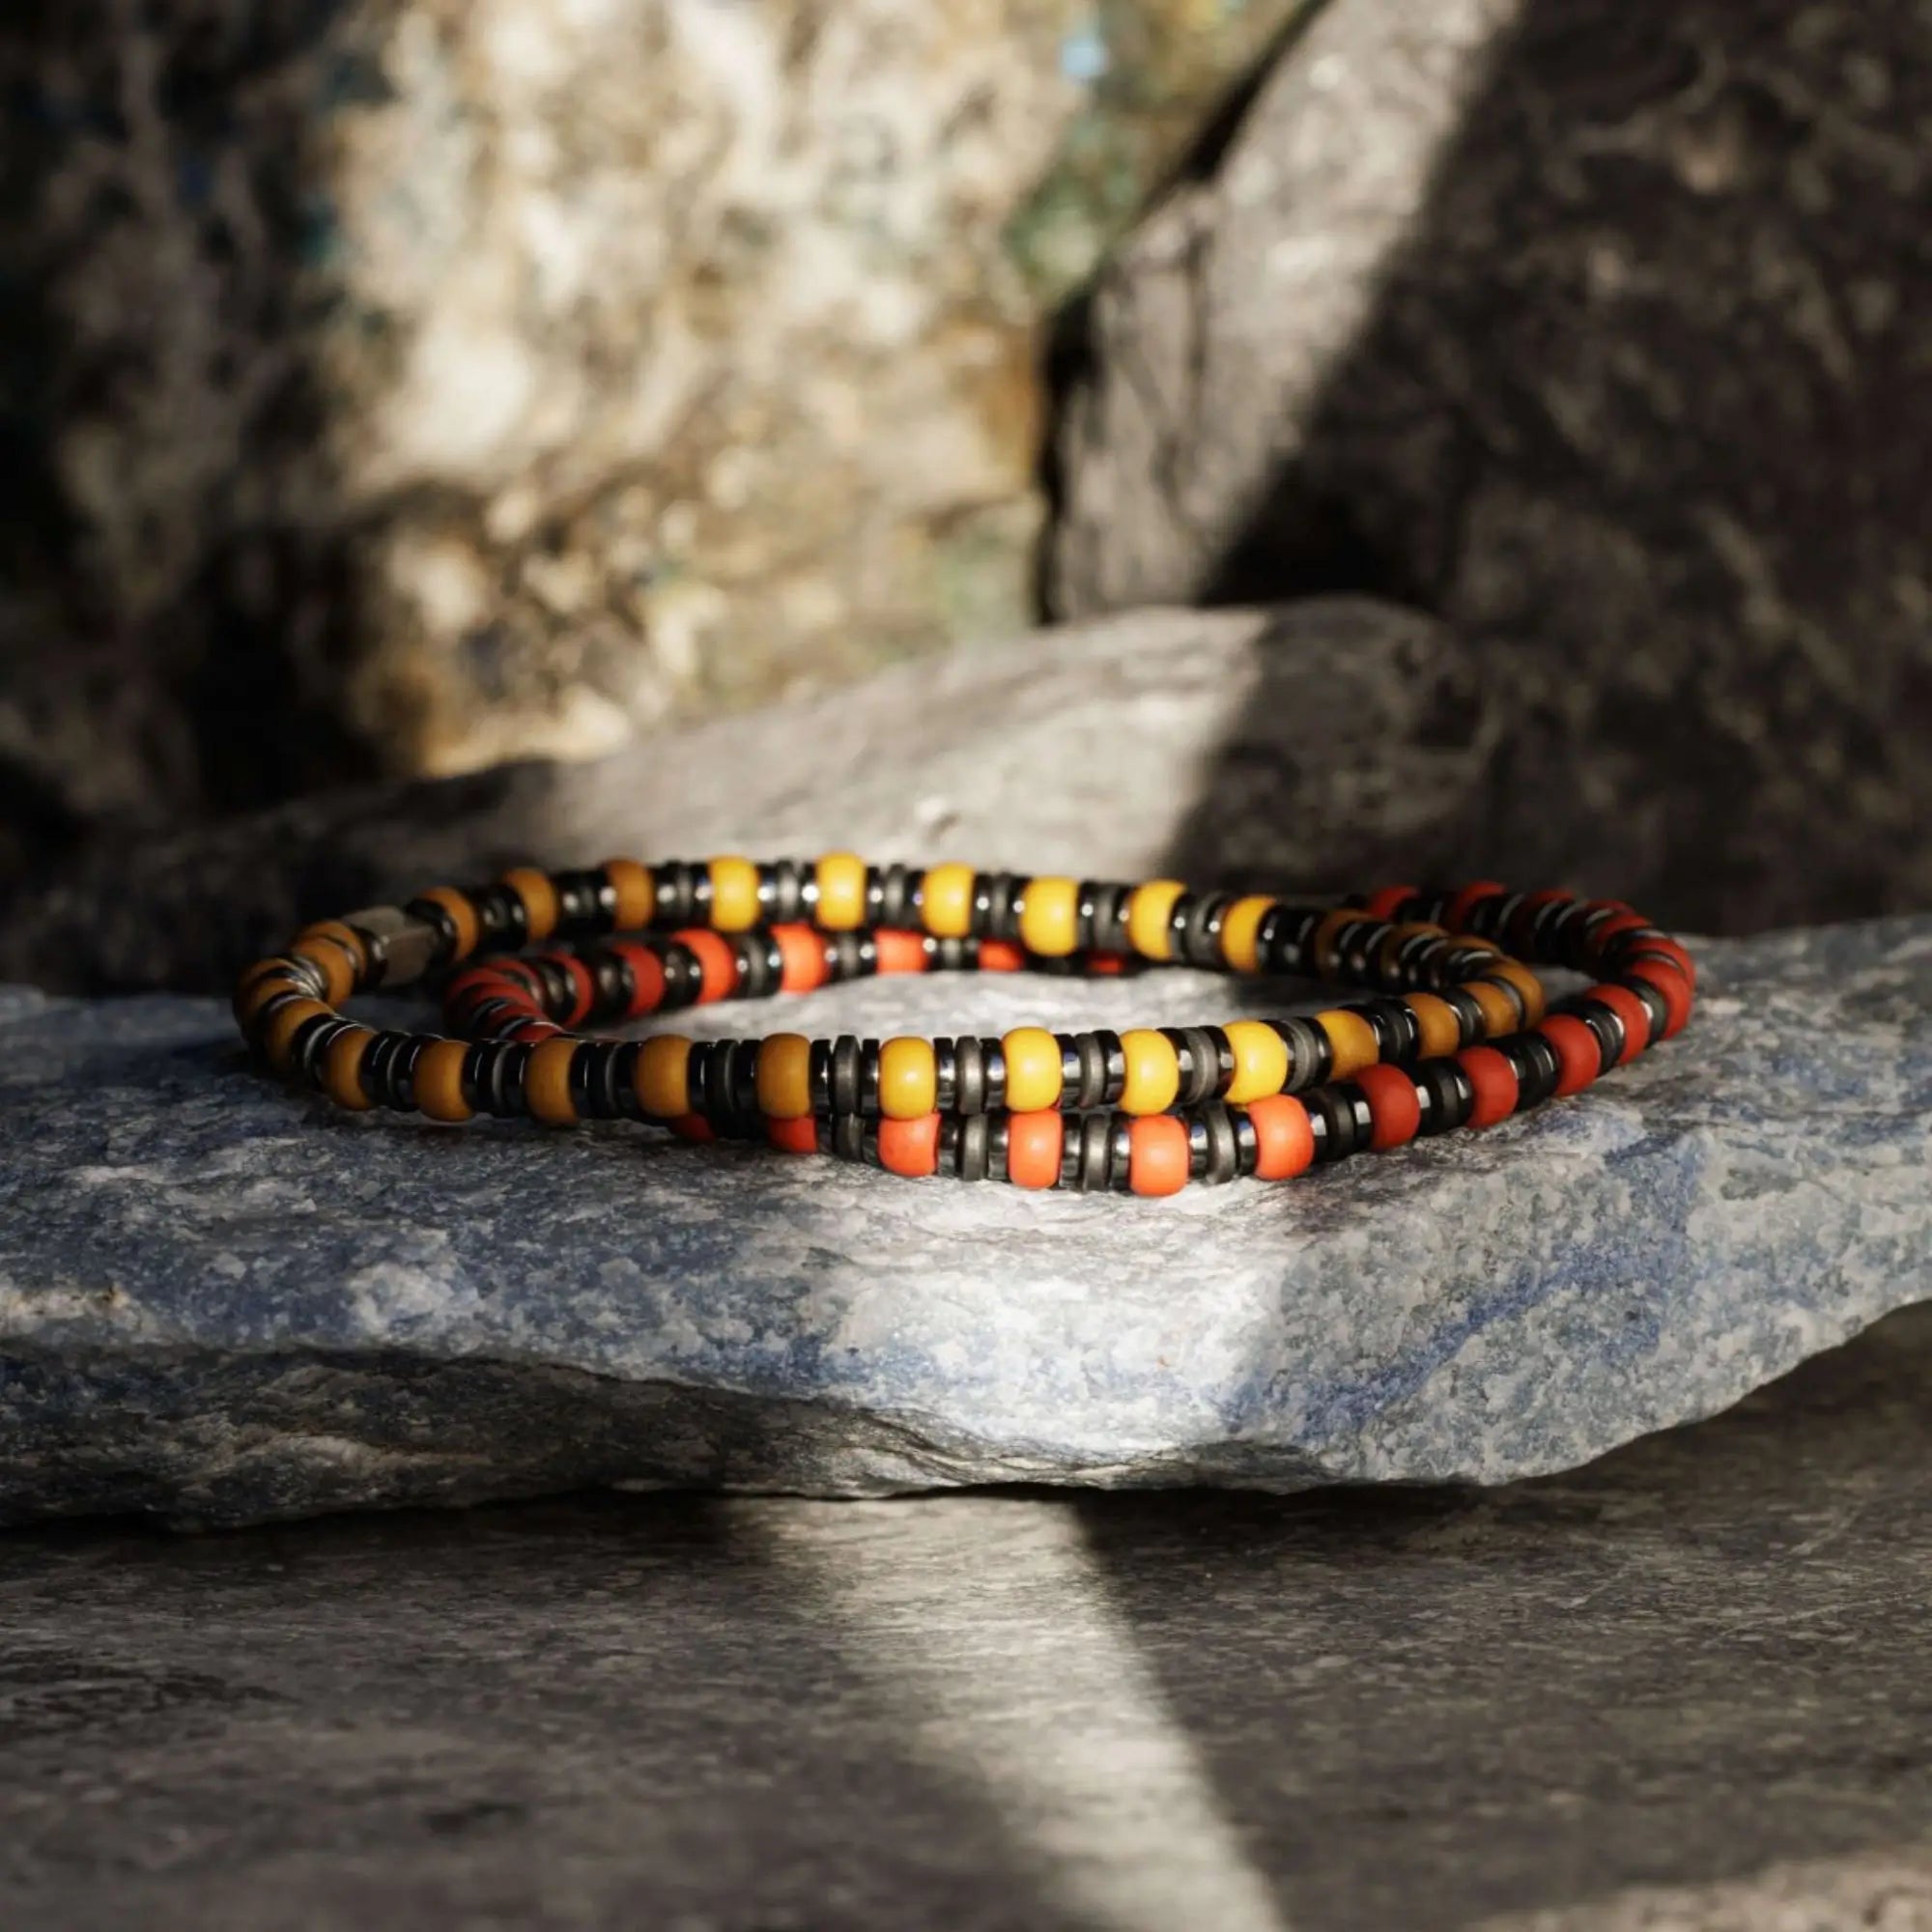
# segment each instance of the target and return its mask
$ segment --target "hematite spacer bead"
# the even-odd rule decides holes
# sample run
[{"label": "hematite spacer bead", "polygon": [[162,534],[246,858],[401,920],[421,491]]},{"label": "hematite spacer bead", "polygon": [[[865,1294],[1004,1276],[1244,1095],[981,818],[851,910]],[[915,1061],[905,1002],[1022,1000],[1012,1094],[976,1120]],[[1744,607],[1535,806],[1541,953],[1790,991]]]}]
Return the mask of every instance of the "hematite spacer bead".
[{"label": "hematite spacer bead", "polygon": [[1422,1114],[1417,1135],[1425,1138],[1466,1124],[1474,1103],[1474,1093],[1466,1072],[1453,1057],[1426,1061],[1416,1073],[1416,1084]]},{"label": "hematite spacer bead", "polygon": [[1368,1095],[1354,1081],[1344,1081],[1313,1090],[1304,1100],[1313,1122],[1319,1114],[1325,1127],[1317,1134],[1316,1160],[1334,1161],[1368,1146],[1373,1133],[1373,1117]]},{"label": "hematite spacer bead", "polygon": [[617,905],[616,889],[601,871],[574,870],[555,873],[552,881],[558,900],[558,933],[567,934],[608,933],[612,927]]},{"label": "hematite spacer bead", "polygon": [[856,1114],[860,1111],[863,1058],[862,1041],[856,1037],[842,1034],[832,1042],[828,1071],[826,1104],[836,1115]]}]

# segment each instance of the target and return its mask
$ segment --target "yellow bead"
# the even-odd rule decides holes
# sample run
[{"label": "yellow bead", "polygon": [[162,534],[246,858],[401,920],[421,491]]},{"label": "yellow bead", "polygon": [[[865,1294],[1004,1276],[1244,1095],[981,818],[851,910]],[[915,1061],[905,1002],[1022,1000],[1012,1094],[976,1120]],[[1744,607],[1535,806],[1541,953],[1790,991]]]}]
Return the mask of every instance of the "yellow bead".
[{"label": "yellow bead", "polygon": [[571,1065],[581,1041],[569,1037],[543,1040],[532,1047],[525,1067],[525,1094],[530,1116],[549,1124],[565,1125],[578,1122],[579,1114],[570,1091]]},{"label": "yellow bead", "polygon": [[327,1048],[324,1063],[324,1090],[338,1106],[351,1111],[367,1111],[373,1104],[363,1089],[360,1072],[362,1062],[376,1036],[371,1030],[353,1028],[336,1036]]},{"label": "yellow bead", "polygon": [[1172,957],[1172,935],[1168,924],[1175,905],[1186,889],[1180,881],[1159,880],[1140,885],[1128,895],[1126,917],[1127,935],[1134,952],[1147,959],[1167,960]]},{"label": "yellow bead", "polygon": [[550,936],[557,925],[560,909],[555,887],[547,873],[535,867],[518,867],[503,873],[500,883],[514,891],[526,910],[528,940],[534,944]]},{"label": "yellow bead", "polygon": [[1063,1070],[1061,1047],[1051,1031],[1031,1027],[1016,1029],[1006,1034],[1001,1043],[1006,1069],[1006,1105],[1011,1113],[1026,1113],[1057,1108],[1062,1095]]},{"label": "yellow bead", "polygon": [[1174,1044],[1156,1030],[1141,1029],[1127,1031],[1121,1036],[1126,1069],[1125,1083],[1119,1103],[1121,1109],[1132,1115],[1150,1115],[1163,1112],[1173,1104],[1179,1092],[1179,1062]]},{"label": "yellow bead", "polygon": [[735,856],[713,858],[708,867],[712,892],[710,921],[713,930],[732,933],[746,931],[758,923],[758,867],[750,860]]},{"label": "yellow bead", "polygon": [[1071,878],[1035,877],[1026,881],[1020,913],[1019,934],[1022,945],[1031,952],[1046,957],[1064,957],[1076,951],[1079,882]]},{"label": "yellow bead", "polygon": [[1428,993],[1416,993],[1406,996],[1406,1003],[1417,1020],[1420,1033],[1420,1053],[1423,1058],[1444,1057],[1457,1051],[1461,1042],[1461,1028],[1454,1009],[1441,997]]},{"label": "yellow bead", "polygon": [[661,1034],[643,1041],[636,1065],[635,1086],[644,1115],[657,1120],[673,1120],[690,1113],[688,1065],[692,1042],[687,1037]]},{"label": "yellow bead", "polygon": [[1505,980],[1517,989],[1523,1001],[1525,1011],[1524,1026],[1537,1026],[1546,1015],[1547,1000],[1543,984],[1539,977],[1520,960],[1505,957],[1490,969],[1488,978]]},{"label": "yellow bead", "polygon": [[962,938],[970,935],[973,911],[975,870],[971,866],[950,862],[925,870],[921,887],[922,915],[925,931],[939,938]]},{"label": "yellow bead", "polygon": [[1378,1061],[1378,1047],[1374,1028],[1361,1015],[1342,1009],[1329,1009],[1315,1015],[1315,1023],[1321,1028],[1329,1039],[1332,1057],[1329,1078],[1338,1082]]},{"label": "yellow bead", "polygon": [[1253,895],[1238,899],[1227,910],[1222,923],[1220,940],[1224,959],[1232,970],[1244,973],[1260,972],[1259,946],[1259,928],[1265,916],[1276,907],[1277,901],[1266,895]]},{"label": "yellow bead", "polygon": [[922,1037],[900,1037],[885,1040],[879,1051],[879,1101],[882,1114],[890,1120],[920,1120],[934,1111],[936,1100],[936,1070],[932,1042]]},{"label": "yellow bead", "polygon": [[1223,1027],[1235,1059],[1234,1078],[1224,1098],[1239,1104],[1280,1093],[1289,1077],[1290,1054],[1286,1041],[1274,1028],[1258,1021],[1235,1021]]},{"label": "yellow bead", "polygon": [[271,1066],[280,1072],[289,1072],[292,1062],[294,1036],[304,1024],[320,1015],[332,1015],[332,1008],[314,1000],[304,999],[293,1001],[277,1009],[267,1019],[262,1036],[262,1048]]},{"label": "yellow bead", "polygon": [[655,912],[656,895],[654,876],[647,867],[634,860],[615,859],[605,862],[602,869],[616,897],[611,926],[618,932],[642,930],[650,925]]},{"label": "yellow bead", "polygon": [[866,866],[863,860],[847,852],[821,856],[815,869],[818,899],[813,922],[823,930],[835,931],[854,929],[864,923],[866,905]]},{"label": "yellow bead", "polygon": [[1485,1036],[1492,1038],[1505,1037],[1517,1031],[1520,1024],[1517,1003],[1500,985],[1492,983],[1486,979],[1478,979],[1465,983],[1461,989],[1475,1000],[1483,1015]]},{"label": "yellow bead", "polygon": [[779,1034],[765,1037],[759,1048],[756,1065],[756,1092],[759,1108],[771,1120],[793,1120],[811,1114],[810,1079],[810,1040],[797,1034]]}]

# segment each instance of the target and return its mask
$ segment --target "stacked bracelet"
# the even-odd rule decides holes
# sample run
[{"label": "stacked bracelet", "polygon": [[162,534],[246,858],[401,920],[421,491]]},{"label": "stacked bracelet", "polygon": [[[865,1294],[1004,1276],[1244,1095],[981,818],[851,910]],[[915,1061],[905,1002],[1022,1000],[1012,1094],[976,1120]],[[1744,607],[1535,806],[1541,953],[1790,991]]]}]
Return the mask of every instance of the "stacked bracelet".
[{"label": "stacked bracelet", "polygon": [[[234,1006],[245,1037],[270,1065],[353,1110],[381,1106],[454,1122],[477,1115],[526,1116],[553,1124],[617,1119],[655,1122],[690,1139],[758,1138],[787,1151],[827,1152],[906,1175],[1005,1179],[1024,1187],[1171,1194],[1191,1179],[1281,1179],[1362,1150],[1381,1151],[1458,1127],[1482,1128],[1580,1088],[1685,1025],[1695,975],[1686,949],[1622,903],[1481,883],[1434,893],[1400,885],[1336,905],[1192,891],[1172,880],[1122,886],[937,866],[924,871],[836,854],[811,862],[611,863],[556,875],[520,867],[479,892],[439,887],[411,901],[311,925],[242,977]],[[859,977],[937,970],[1126,972],[1151,963],[1314,979],[1366,994],[1307,1016],[1200,1027],[1059,1033],[1024,1026],[998,1037],[602,1038],[576,1030],[732,998],[805,991]],[[366,1028],[337,1010],[354,992],[440,976],[450,1037]],[[1551,1005],[1531,963],[1579,971],[1596,983]]]}]

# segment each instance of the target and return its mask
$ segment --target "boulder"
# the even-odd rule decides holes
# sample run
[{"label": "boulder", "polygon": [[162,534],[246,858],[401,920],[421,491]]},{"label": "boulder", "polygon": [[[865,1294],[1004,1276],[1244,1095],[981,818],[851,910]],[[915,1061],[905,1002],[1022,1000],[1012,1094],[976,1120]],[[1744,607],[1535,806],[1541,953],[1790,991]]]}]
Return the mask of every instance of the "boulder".
[{"label": "boulder", "polygon": [[[1695,891],[1707,923],[1731,929],[1932,904],[1932,548],[1917,424],[1932,416],[1932,377],[1918,320],[1932,299],[1932,241],[1920,213],[1932,189],[1932,28],[1919,9],[1703,0],[1655,11],[1600,0],[1332,0],[1285,49],[1232,137],[1154,210],[1101,274],[1065,354],[1049,590],[1066,617],[1154,601],[1253,601],[1345,587],[1401,599],[1452,623],[1488,688],[1508,692],[1525,718],[1496,776],[1517,796],[1578,794],[1599,813],[1597,858],[1666,900]],[[1563,807],[1537,867],[1568,864]]]},{"label": "boulder", "polygon": [[[11,991],[0,1024],[0,1518],[135,1510],[185,1522],[237,1522],[363,1505],[455,1502],[591,1485],[712,1486],[851,1495],[980,1483],[1297,1488],[1325,1483],[1494,1482],[1579,1463],[1631,1437],[1711,1412],[1932,1288],[1932,922],[1918,918],[1700,945],[1705,993],[1694,1028],[1587,1093],[1478,1136],[1460,1134],[1272,1186],[1248,1181],[1156,1202],[923,1182],[741,1145],[694,1149],[629,1126],[560,1133],[511,1122],[450,1130],[297,1100],[250,1069],[216,1001],[161,994],[96,1003]],[[1204,1021],[1279,1008],[1273,991],[1158,972],[1121,981],[868,980],[818,997],[805,1025],[864,1032]],[[763,1031],[775,1018],[727,1008],[696,1016],[716,1032]]]},{"label": "boulder", "polygon": [[563,8],[534,0],[369,0],[297,9],[238,0],[14,6],[0,26],[14,220],[2,242],[6,580],[0,621],[0,876],[62,833],[103,822],[162,824],[274,800],[355,768],[450,773],[518,756],[596,754],[673,709],[713,709],[940,642],[1015,629],[1032,608],[1040,321],[1293,0],[1207,10],[1190,0],[1099,10],[1065,0],[906,8],[895,0],[671,0]]}]

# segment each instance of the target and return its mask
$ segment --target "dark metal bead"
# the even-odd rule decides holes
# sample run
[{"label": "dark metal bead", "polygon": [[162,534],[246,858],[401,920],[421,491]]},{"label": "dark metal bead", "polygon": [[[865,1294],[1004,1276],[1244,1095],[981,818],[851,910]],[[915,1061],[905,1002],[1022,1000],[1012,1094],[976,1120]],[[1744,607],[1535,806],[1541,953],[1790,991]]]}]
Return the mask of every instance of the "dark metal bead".
[{"label": "dark metal bead", "polygon": [[962,1120],[959,1123],[956,1174],[958,1179],[969,1182],[987,1179],[989,1155],[989,1126],[987,1115],[980,1114]]},{"label": "dark metal bead", "polygon": [[831,983],[840,983],[866,976],[876,970],[876,949],[868,935],[850,929],[824,937],[825,950]]},{"label": "dark metal bead", "polygon": [[810,1044],[808,1060],[809,1095],[813,1115],[824,1115],[831,1107],[831,1082],[834,1042],[824,1038],[815,1038]]},{"label": "dark metal bead", "polygon": [[463,1076],[466,1098],[473,1109],[503,1118],[517,1117],[527,1109],[523,1084],[530,1048],[526,1043],[488,1039],[475,1044],[466,1056]]},{"label": "dark metal bead", "polygon": [[1370,1024],[1376,1036],[1379,1060],[1387,1064],[1409,1065],[1419,1056],[1421,1045],[1421,1027],[1412,1010],[1400,999],[1385,998],[1367,1001],[1354,1008]]},{"label": "dark metal bead", "polygon": [[1058,1104],[1063,1111],[1077,1104],[1084,1067],[1079,1036],[1057,1032],[1054,1037],[1060,1051],[1061,1066],[1061,1093]]},{"label": "dark metal bead", "polygon": [[769,927],[760,925],[737,936],[733,943],[733,953],[738,975],[736,997],[747,999],[768,997],[780,989],[783,969],[783,955]]},{"label": "dark metal bead", "polygon": [[805,914],[805,876],[799,864],[792,860],[782,860],[758,867],[758,900],[765,921],[770,923],[789,923],[798,922]]},{"label": "dark metal bead", "polygon": [[1234,1110],[1219,1101],[1209,1103],[1202,1109],[1198,1118],[1206,1135],[1206,1156],[1198,1177],[1210,1184],[1220,1184],[1234,1179],[1239,1172],[1239,1152]]},{"label": "dark metal bead", "polygon": [[881,867],[868,867],[867,877],[867,904],[871,923],[891,929],[902,929],[920,924],[914,909],[922,874],[914,873],[900,863]]},{"label": "dark metal bead", "polygon": [[332,1041],[356,1024],[330,1013],[314,1015],[296,1030],[290,1044],[290,1063],[292,1071],[305,1084],[318,1088],[322,1085],[324,1057]]},{"label": "dark metal bead", "polygon": [[702,986],[702,966],[696,955],[681,941],[663,939],[655,944],[665,969],[665,988],[658,1011],[671,1011],[681,1009],[696,1003]]},{"label": "dark metal bead", "polygon": [[1209,1154],[1209,1135],[1205,1120],[1198,1114],[1180,1116],[1187,1130],[1189,1153],[1189,1179],[1198,1180],[1206,1179]]},{"label": "dark metal bead", "polygon": [[528,943],[528,923],[527,913],[520,895],[510,886],[496,884],[470,895],[477,914],[483,946],[515,951]]},{"label": "dark metal bead", "polygon": [[937,1037],[932,1041],[935,1078],[935,1110],[942,1114],[952,1112],[956,1106],[957,1085],[957,1061],[955,1043],[951,1037]]},{"label": "dark metal bead", "polygon": [[1646,979],[1631,978],[1617,982],[1643,1004],[1650,1020],[1650,1038],[1653,1043],[1661,1037],[1663,1027],[1667,1024],[1669,1011],[1668,1004],[1661,990]]},{"label": "dark metal bead", "polygon": [[1078,943],[1083,950],[1108,954],[1123,954],[1131,951],[1125,931],[1125,908],[1129,888],[1119,884],[1082,881],[1078,894]]},{"label": "dark metal bead", "polygon": [[854,1114],[842,1114],[833,1117],[828,1151],[841,1159],[857,1162],[865,1159],[865,1139],[867,1122],[864,1117]]},{"label": "dark metal bead", "polygon": [[601,950],[582,955],[592,975],[594,985],[593,1018],[605,1020],[626,1014],[635,992],[635,978],[628,960],[614,952]]},{"label": "dark metal bead", "polygon": [[987,1105],[983,1044],[977,1037],[960,1037],[955,1044],[956,1113],[964,1118],[983,1113]]},{"label": "dark metal bead", "polygon": [[1110,1185],[1114,1123],[1121,1117],[1110,1112],[1087,1114],[1078,1124],[1080,1154],[1075,1185],[1078,1192],[1105,1192]]},{"label": "dark metal bead", "polygon": [[[827,1105],[833,1113],[840,1115],[860,1112],[863,1050],[858,1037],[841,1035],[831,1045],[828,1078]],[[874,1089],[876,1093],[876,1058],[874,1064]]]},{"label": "dark metal bead", "polygon": [[1441,990],[1440,996],[1455,1014],[1459,1028],[1459,1045],[1465,1047],[1484,1039],[1485,1022],[1481,1007],[1472,996],[1455,984]]},{"label": "dark metal bead", "polygon": [[552,879],[558,902],[558,930],[564,934],[609,932],[614,920],[617,899],[615,888],[601,870],[572,870],[555,873]]},{"label": "dark metal bead", "polygon": [[1317,1132],[1316,1160],[1331,1161],[1345,1157],[1369,1144],[1373,1133],[1372,1112],[1366,1092],[1354,1081],[1344,1081],[1315,1090],[1305,1097],[1312,1122],[1319,1115],[1324,1126]]},{"label": "dark metal bead", "polygon": [[1325,1081],[1332,1065],[1332,1046],[1324,1030],[1303,1018],[1292,1017],[1270,1022],[1289,1047],[1290,1063],[1288,1077],[1282,1092],[1297,1094]]},{"label": "dark metal bead", "polygon": [[1117,1112],[1105,1117],[1108,1123],[1108,1185],[1113,1191],[1131,1192],[1131,1139],[1132,1116]]},{"label": "dark metal bead", "polygon": [[985,1098],[983,1111],[990,1113],[1006,1106],[1007,1069],[1002,1039],[989,1037],[980,1039],[980,1046]]},{"label": "dark metal bead", "polygon": [[412,918],[421,921],[435,929],[436,939],[432,955],[424,970],[435,971],[449,963],[455,953],[460,936],[454,917],[440,901],[417,898],[408,902],[404,909]]},{"label": "dark metal bead", "polygon": [[861,1042],[857,1107],[861,1113],[871,1115],[879,1112],[879,1086],[881,1043],[878,1039],[867,1037]]},{"label": "dark metal bead", "polygon": [[1532,1032],[1515,1034],[1492,1043],[1510,1064],[1518,1078],[1519,1094],[1516,1113],[1526,1112],[1548,1100],[1554,1092],[1561,1070],[1554,1049],[1541,1034]]},{"label": "dark metal bead", "polygon": [[1258,1165],[1259,1150],[1259,1137],[1252,1119],[1244,1108],[1230,1108],[1236,1148],[1236,1174],[1241,1177],[1252,1177]]},{"label": "dark metal bead", "polygon": [[976,937],[1012,940],[1018,937],[1015,898],[1020,882],[1009,872],[975,874],[973,893],[973,931]]},{"label": "dark metal bead", "polygon": [[1009,1181],[1009,1158],[1010,1115],[1005,1112],[984,1117],[988,1129],[987,1153],[987,1179],[998,1181]]},{"label": "dark metal bead", "polygon": [[1466,1072],[1455,1059],[1445,1057],[1427,1061],[1417,1069],[1415,1080],[1422,1112],[1417,1136],[1429,1137],[1465,1124],[1474,1106],[1474,1091]]},{"label": "dark metal bead", "polygon": [[700,915],[709,909],[711,888],[708,868],[678,861],[665,861],[651,868],[656,899],[652,924],[663,926],[689,926],[704,923]]}]

